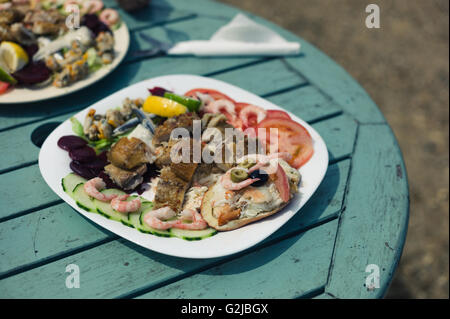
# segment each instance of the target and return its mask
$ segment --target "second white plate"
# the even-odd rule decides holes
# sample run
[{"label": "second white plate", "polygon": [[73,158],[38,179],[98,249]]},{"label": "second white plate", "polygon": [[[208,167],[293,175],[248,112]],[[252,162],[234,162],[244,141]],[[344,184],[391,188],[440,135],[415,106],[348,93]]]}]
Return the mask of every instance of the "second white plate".
[{"label": "second white plate", "polygon": [[0,96],[0,104],[10,104],[27,103],[41,101],[66,95],[75,92],[92,84],[100,80],[113,71],[122,61],[125,57],[130,44],[130,37],[127,25],[122,21],[121,25],[118,29],[114,31],[115,46],[114,47],[115,57],[111,64],[102,67],[102,68],[91,74],[85,79],[79,81],[67,87],[59,88],[51,85],[41,88],[14,88],[10,91],[1,95]]}]

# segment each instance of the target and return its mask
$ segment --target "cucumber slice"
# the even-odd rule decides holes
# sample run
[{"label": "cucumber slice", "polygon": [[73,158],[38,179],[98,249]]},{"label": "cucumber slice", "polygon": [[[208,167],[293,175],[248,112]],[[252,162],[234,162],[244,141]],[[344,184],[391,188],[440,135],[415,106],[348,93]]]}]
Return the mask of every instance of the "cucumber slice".
[{"label": "cucumber slice", "polygon": [[[95,199],[94,198],[94,203],[96,207],[96,211],[100,214],[109,219],[110,219],[121,222],[128,226],[128,214],[124,214],[117,211],[112,208],[110,202],[105,202]],[[126,193],[120,190],[116,189],[106,189],[100,192],[107,195],[112,195],[114,194],[119,196],[122,195],[126,194]]]},{"label": "cucumber slice", "polygon": [[157,236],[164,237],[170,237],[172,236],[170,231],[168,230],[160,230],[149,227],[144,221],[144,216],[148,213],[153,209],[153,204],[152,207],[148,208],[147,209],[142,211],[140,215],[140,221],[139,225],[138,230],[144,233],[152,234]]},{"label": "cucumber slice", "polygon": [[78,184],[85,183],[86,179],[74,173],[71,173],[64,177],[61,182],[63,190],[70,196],[73,197],[73,191]]},{"label": "cucumber slice", "polygon": [[84,183],[81,183],[76,186],[75,187],[73,191],[73,197],[79,207],[87,211],[92,212],[96,212],[96,206],[94,202],[90,196],[84,191]]},{"label": "cucumber slice", "polygon": [[218,231],[213,228],[209,228],[201,230],[187,230],[176,228],[171,228],[170,231],[173,236],[187,240],[191,241],[204,239],[205,238],[210,237],[216,234],[217,232]]},{"label": "cucumber slice", "polygon": [[137,212],[129,213],[128,216],[128,221],[131,226],[137,229],[140,227],[140,215],[142,212],[143,211],[153,207],[153,203],[148,201],[141,197],[141,201],[142,201],[141,205],[141,209]]}]

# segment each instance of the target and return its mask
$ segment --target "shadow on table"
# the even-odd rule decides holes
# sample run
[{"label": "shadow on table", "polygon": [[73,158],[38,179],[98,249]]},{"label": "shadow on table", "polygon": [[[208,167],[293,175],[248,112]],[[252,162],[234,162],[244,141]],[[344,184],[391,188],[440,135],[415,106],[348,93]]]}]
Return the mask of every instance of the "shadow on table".
[{"label": "shadow on table", "polygon": [[[216,258],[205,260],[192,259],[175,257],[168,256],[148,250],[133,243],[125,240],[123,244],[131,248],[145,256],[170,267],[180,269],[186,271],[191,271],[198,266],[200,268],[207,264],[214,266],[230,260],[236,259],[236,260],[218,267],[206,270],[204,274],[213,275],[217,275],[241,273],[255,269],[268,263],[280,256],[293,245],[299,242],[307,230],[311,229],[336,216],[338,211],[329,208],[330,204],[337,200],[334,197],[337,191],[340,181],[341,176],[337,165],[333,165],[328,168],[327,174],[315,193],[301,210],[290,219],[287,223],[261,243],[242,252],[220,258]],[[277,218],[277,214],[268,218]],[[277,249],[271,249],[274,245]],[[239,266],[235,267],[237,263]],[[243,258],[237,258],[243,256]]]}]

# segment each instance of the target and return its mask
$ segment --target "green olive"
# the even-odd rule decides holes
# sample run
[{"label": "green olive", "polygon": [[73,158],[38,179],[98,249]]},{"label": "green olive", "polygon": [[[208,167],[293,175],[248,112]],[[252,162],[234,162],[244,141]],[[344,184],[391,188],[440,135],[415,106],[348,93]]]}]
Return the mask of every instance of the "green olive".
[{"label": "green olive", "polygon": [[248,174],[245,170],[241,169],[232,169],[230,173],[230,175],[232,182],[237,183],[241,182],[247,179],[248,178]]},{"label": "green olive", "polygon": [[249,159],[246,159],[241,163],[238,165],[244,168],[248,169],[255,165],[257,163],[255,162],[254,161]]}]

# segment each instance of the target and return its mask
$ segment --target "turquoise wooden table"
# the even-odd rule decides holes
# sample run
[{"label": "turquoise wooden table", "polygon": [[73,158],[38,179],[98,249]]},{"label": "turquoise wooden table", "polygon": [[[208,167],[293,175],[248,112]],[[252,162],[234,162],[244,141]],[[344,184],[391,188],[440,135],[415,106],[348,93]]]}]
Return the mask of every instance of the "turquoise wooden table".
[{"label": "turquoise wooden table", "polygon": [[[141,32],[163,41],[175,42],[190,39],[207,39],[239,11],[213,1],[153,0],[151,7],[134,15],[121,12],[130,30],[131,44],[126,60],[110,75],[90,87],[69,96],[32,104],[0,107],[0,298],[325,298],[380,298],[386,293],[401,255],[407,231],[409,208],[407,177],[401,153],[391,129],[378,108],[365,92],[346,72],[323,53],[302,39],[265,20],[248,14],[253,19],[271,28],[289,40],[302,42],[301,56],[284,58],[273,57],[221,58],[163,57],[148,59],[134,59],[129,52],[149,47],[137,34]],[[37,162],[40,144],[54,127],[78,111],[122,88],[147,78],[176,73],[203,75],[229,82],[259,95],[283,107],[312,124],[325,140],[330,154],[329,168],[321,186],[303,209],[283,227],[260,244],[236,255],[216,259],[194,260],[171,257],[144,249],[97,226],[85,219],[52,192],[41,177]],[[78,264],[80,272],[80,288],[66,288],[66,266]],[[118,6],[109,0],[111,6]]]}]

